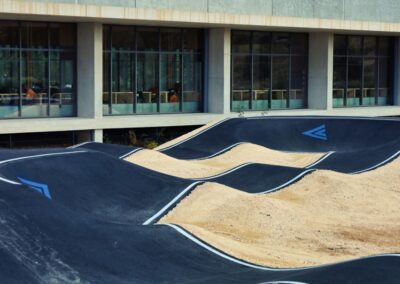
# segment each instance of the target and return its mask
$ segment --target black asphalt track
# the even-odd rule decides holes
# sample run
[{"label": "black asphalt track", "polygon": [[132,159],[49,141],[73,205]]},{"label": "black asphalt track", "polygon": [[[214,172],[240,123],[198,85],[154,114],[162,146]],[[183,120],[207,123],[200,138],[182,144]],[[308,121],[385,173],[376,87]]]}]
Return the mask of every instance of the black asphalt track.
[{"label": "black asphalt track", "polygon": [[[11,185],[3,182],[0,188],[0,257],[0,274],[4,283],[260,283],[280,280],[310,283],[352,283],[396,283],[400,265],[400,256],[385,256],[314,268],[291,270],[268,270],[264,268],[250,267],[224,258],[202,247],[170,227],[157,225],[144,226],[139,224],[163,205],[149,204],[150,199],[143,198],[142,184],[132,183],[132,173],[138,171],[147,176],[146,194],[152,195],[156,204],[156,199],[169,194],[155,183],[165,183],[164,176],[141,169],[101,153],[80,153],[64,156],[50,156],[6,163],[1,166],[0,171],[7,179],[16,178],[15,170],[22,169],[18,176],[47,183],[52,194],[52,200],[24,185]],[[102,168],[128,173],[124,166],[134,169],[123,183],[104,184],[102,170],[97,177],[94,173]],[[57,167],[62,159],[64,166],[64,173],[59,172]],[[178,179],[176,187],[188,185]],[[116,209],[116,204],[124,203],[124,199],[126,204]],[[115,181],[116,176],[110,176],[111,180]],[[76,162],[81,160],[81,168]],[[130,210],[129,205],[136,210]],[[104,199],[110,201],[105,204]],[[141,201],[137,203],[131,200]]]},{"label": "black asphalt track", "polygon": [[109,144],[94,142],[87,142],[89,143],[84,143],[80,145],[72,146],[76,149],[84,149],[102,152],[115,157],[120,158],[124,158],[124,157],[141,149],[141,148],[129,146],[113,144]]},{"label": "black asphalt track", "polygon": [[[381,119],[330,117],[268,117],[266,118],[236,118],[227,120],[215,126],[184,142],[161,151],[166,154],[179,159],[200,159],[224,152],[234,145],[245,142],[253,143],[276,150],[298,152],[325,152],[334,151],[334,153],[313,168],[331,169],[347,173],[359,171],[369,168],[389,158],[400,150],[400,120],[391,119]],[[304,133],[322,126],[326,129],[325,140],[309,136]]]},{"label": "black asphalt track", "polygon": [[[178,178],[158,173],[124,161],[118,158],[135,149],[90,143],[73,149],[11,151],[0,150],[0,283],[263,283],[281,281],[290,281],[304,283],[399,283],[400,269],[400,256],[394,254],[355,260],[337,264],[293,270],[271,269],[252,265],[227,255],[204,243],[177,226],[152,225],[193,189],[196,181]],[[381,124],[381,120],[373,131],[383,127],[378,134],[387,138],[375,142],[359,141],[360,147],[328,146],[324,151],[338,150],[312,168],[336,167],[345,172],[365,170],[384,161],[397,150],[397,138],[390,131],[399,133],[396,123]],[[212,177],[210,181],[219,182],[248,192],[255,193],[276,189],[301,177],[308,170],[295,168],[256,164],[248,164],[228,173]],[[216,141],[211,139],[210,146],[203,140],[198,146],[214,149],[191,152],[211,155],[232,144],[219,142],[218,148],[211,145]],[[302,121],[295,129],[303,132],[319,125],[321,118],[310,118],[310,125]],[[340,166],[349,161],[345,153],[351,153],[366,161],[352,166]],[[262,137],[257,134],[253,137],[247,132],[252,141],[235,141],[257,143]],[[333,125],[324,118],[329,139]],[[182,153],[189,153],[192,146],[183,146],[190,140],[182,144]],[[40,186],[47,187],[49,195],[45,195]],[[286,129],[292,129],[290,119]],[[235,132],[235,123],[229,126]],[[32,186],[26,186],[27,180]]]}]

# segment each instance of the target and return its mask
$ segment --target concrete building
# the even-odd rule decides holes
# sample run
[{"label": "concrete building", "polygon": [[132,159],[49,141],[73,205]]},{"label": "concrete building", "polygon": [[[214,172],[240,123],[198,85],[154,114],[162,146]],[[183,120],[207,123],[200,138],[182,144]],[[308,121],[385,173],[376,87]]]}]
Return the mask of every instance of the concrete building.
[{"label": "concrete building", "polygon": [[214,119],[235,116],[242,112],[246,116],[271,115],[327,115],[400,116],[399,58],[400,2],[389,0],[201,0],[192,1],[172,0],[46,0],[37,1],[0,0],[0,137],[0,142],[27,133],[47,133],[56,137],[71,133],[77,137],[74,142],[88,140],[103,141],[103,133],[110,129],[121,129],[197,125],[204,124]]}]

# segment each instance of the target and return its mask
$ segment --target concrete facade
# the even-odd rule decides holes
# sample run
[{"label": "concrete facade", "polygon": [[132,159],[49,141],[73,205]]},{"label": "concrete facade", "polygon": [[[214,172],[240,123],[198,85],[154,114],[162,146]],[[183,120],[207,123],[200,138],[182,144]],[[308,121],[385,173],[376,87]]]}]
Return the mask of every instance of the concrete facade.
[{"label": "concrete facade", "polygon": [[[39,0],[32,1],[13,0],[0,0],[0,19],[76,22],[78,27],[77,44],[77,68],[78,86],[77,117],[67,118],[41,118],[29,119],[29,124],[20,119],[10,119],[0,120],[0,134],[56,131],[93,130],[92,140],[102,141],[103,129],[201,125],[216,119],[238,116],[230,109],[231,83],[231,30],[238,29],[298,32],[309,33],[308,108],[309,109],[269,111],[267,115],[348,115],[371,116],[400,116],[400,71],[400,56],[396,56],[394,64],[395,74],[395,105],[351,108],[332,108],[333,48],[334,33],[385,35],[394,36],[400,47],[400,17],[400,2],[391,0],[374,1],[370,0],[210,0],[187,1],[177,0]],[[206,29],[209,36],[207,113],[103,116],[102,105],[102,24],[151,25],[155,26],[198,27]],[[248,111],[244,116],[259,116],[262,112]]]}]

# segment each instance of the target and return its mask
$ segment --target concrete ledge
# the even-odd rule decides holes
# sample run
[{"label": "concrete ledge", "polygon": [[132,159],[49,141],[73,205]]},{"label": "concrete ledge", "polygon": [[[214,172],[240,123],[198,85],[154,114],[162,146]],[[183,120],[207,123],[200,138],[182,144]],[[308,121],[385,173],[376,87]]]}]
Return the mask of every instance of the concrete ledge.
[{"label": "concrete ledge", "polygon": [[[146,115],[111,116],[99,118],[52,118],[20,119],[8,119],[0,120],[0,134],[25,133],[44,132],[67,131],[130,128],[163,127],[178,126],[203,125],[214,120],[232,117],[238,117],[239,113],[233,113],[226,114],[211,114],[207,113],[191,114],[168,114]],[[319,115],[350,116],[364,116],[368,117],[387,116],[400,116],[400,106],[389,106],[385,107],[369,107],[333,109],[328,111],[324,110],[301,109],[297,110],[278,110],[268,111],[265,115],[261,112],[245,112],[243,117],[252,117],[264,115],[267,116],[296,116]]]}]

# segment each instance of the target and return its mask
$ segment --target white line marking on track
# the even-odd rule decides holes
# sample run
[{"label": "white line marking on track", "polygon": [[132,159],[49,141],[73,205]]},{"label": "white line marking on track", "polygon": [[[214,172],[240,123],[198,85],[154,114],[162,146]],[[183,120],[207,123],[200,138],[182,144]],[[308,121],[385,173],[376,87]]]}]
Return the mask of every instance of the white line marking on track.
[{"label": "white line marking on track", "polygon": [[329,152],[315,162],[311,164],[306,167],[305,168],[307,169],[312,167],[320,163],[324,160],[330,156],[335,153],[335,151],[331,151]]},{"label": "white line marking on track", "polygon": [[238,170],[249,165],[256,164],[256,163],[249,162],[249,163],[242,164],[231,169],[222,173],[215,175],[207,177],[201,178],[191,178],[191,180],[202,181],[204,181],[216,178],[221,177]]},{"label": "white line marking on track", "polygon": [[281,189],[289,185],[307,174],[311,172],[315,171],[315,169],[310,169],[305,171],[304,171],[295,177],[285,183],[280,185],[276,187],[263,192],[255,193],[256,194],[263,194],[273,192]]},{"label": "white line marking on track", "polygon": [[269,116],[249,117],[245,117],[245,119],[253,120],[260,119],[323,119],[344,120],[346,119],[351,120],[365,120],[384,121],[395,121],[400,122],[400,119],[398,119],[392,118],[394,119],[386,118],[366,117],[345,116],[323,116],[325,115],[317,116],[308,116],[304,115],[306,116]]},{"label": "white line marking on track", "polygon": [[258,284],[309,284],[305,282],[291,281],[273,281],[271,282],[263,282]]},{"label": "white line marking on track", "polygon": [[375,169],[384,164],[386,164],[386,163],[400,155],[400,151],[396,152],[396,153],[392,155],[388,158],[381,162],[373,166],[366,169],[350,173],[353,174],[358,174],[369,171]]},{"label": "white line marking on track", "polygon": [[222,252],[214,248],[202,241],[201,241],[189,233],[182,229],[178,226],[173,224],[157,224],[162,225],[168,226],[174,229],[179,233],[186,237],[198,245],[215,254],[223,258],[235,263],[252,268],[261,270],[272,271],[297,271],[308,270],[317,268],[333,266],[333,265],[340,264],[348,263],[357,260],[362,260],[380,257],[386,257],[391,256],[396,257],[400,257],[400,254],[388,254],[376,255],[355,259],[335,263],[304,267],[300,268],[272,268],[253,264],[237,259]]},{"label": "white line marking on track", "polygon": [[85,142],[83,142],[72,146],[68,147],[67,148],[71,149],[79,147],[87,144],[93,143],[95,142],[89,141]]},{"label": "white line marking on track", "polygon": [[51,153],[34,155],[28,156],[19,157],[0,161],[0,164],[4,164],[10,162],[27,159],[34,158],[44,157],[61,155],[65,155],[83,153],[87,153],[88,151],[81,150],[81,151],[62,152]]},{"label": "white line marking on track", "polygon": [[234,144],[233,144],[213,154],[208,156],[194,159],[188,159],[188,161],[193,160],[202,160],[209,159],[224,153],[233,148],[242,144],[249,143],[247,142],[239,142]]},{"label": "white line marking on track", "polygon": [[187,187],[174,198],[160,210],[155,214],[144,222],[142,225],[148,225],[152,222],[167,210],[173,205],[187,192],[202,182],[198,181],[191,184]]},{"label": "white line marking on track", "polygon": [[21,183],[10,180],[2,177],[0,177],[0,181],[1,181],[15,185],[22,185]]},{"label": "white line marking on track", "polygon": [[218,125],[219,125],[226,121],[232,119],[230,118],[225,118],[217,123],[203,130],[196,134],[181,141],[177,143],[162,149],[159,149],[160,152],[166,151],[175,147],[196,137],[210,130]]},{"label": "white line marking on track", "polygon": [[119,157],[119,159],[123,159],[128,156],[141,150],[143,150],[143,148],[138,148],[136,149],[135,149]]}]

